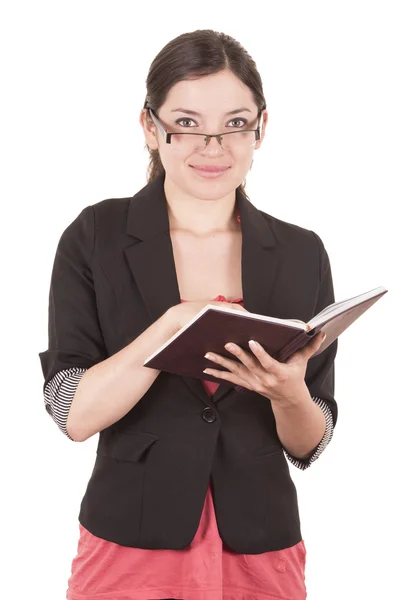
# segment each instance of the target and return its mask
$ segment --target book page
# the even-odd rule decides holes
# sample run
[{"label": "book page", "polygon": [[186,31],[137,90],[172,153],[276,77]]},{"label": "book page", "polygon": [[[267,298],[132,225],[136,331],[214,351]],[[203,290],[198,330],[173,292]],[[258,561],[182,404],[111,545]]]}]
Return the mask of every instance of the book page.
[{"label": "book page", "polygon": [[383,287],[379,287],[349,299],[332,304],[325,308],[308,322],[311,329],[346,311],[371,299],[384,294],[387,290]]}]

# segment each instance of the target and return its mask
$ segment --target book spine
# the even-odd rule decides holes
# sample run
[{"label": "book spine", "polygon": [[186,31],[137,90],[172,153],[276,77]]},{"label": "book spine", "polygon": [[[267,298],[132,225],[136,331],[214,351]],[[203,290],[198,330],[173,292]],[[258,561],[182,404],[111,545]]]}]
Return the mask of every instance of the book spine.
[{"label": "book spine", "polygon": [[303,331],[299,333],[289,342],[280,350],[274,358],[280,362],[285,362],[292,354],[306,345],[315,334],[315,329],[307,331]]}]

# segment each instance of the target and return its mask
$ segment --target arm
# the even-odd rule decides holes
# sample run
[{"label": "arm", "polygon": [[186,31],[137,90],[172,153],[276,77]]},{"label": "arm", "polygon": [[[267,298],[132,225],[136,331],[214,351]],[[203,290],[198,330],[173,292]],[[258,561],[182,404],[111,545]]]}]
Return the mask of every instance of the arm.
[{"label": "arm", "polygon": [[[304,385],[297,396],[293,401],[283,404],[272,402],[272,407],[276,422],[277,432],[286,452],[287,456],[293,463],[302,468],[307,468],[319,456],[331,439],[337,419],[337,405],[334,398],[334,362],[337,350],[337,339],[331,345],[322,352],[308,360],[305,377]],[[314,315],[335,301],[331,269],[328,255],[320,238],[312,231],[317,243],[319,259],[319,283],[317,299]],[[312,401],[318,398],[318,402]]]},{"label": "arm", "polygon": [[306,388],[299,397],[296,397],[295,401],[284,405],[272,402],[272,408],[275,418],[278,436],[283,446],[288,454],[296,458],[304,461],[310,458],[324,438],[326,431],[326,417],[324,412],[320,406],[311,397],[309,392]]},{"label": "arm", "polygon": [[320,408],[323,411],[325,419],[325,432],[319,444],[310,452],[304,457],[299,457],[292,455],[284,446],[284,451],[289,461],[295,466],[302,470],[307,469],[321,454],[331,440],[333,435],[333,423],[332,414],[329,408],[325,402],[319,398],[314,397],[312,399]]},{"label": "arm", "polygon": [[[72,438],[78,441],[83,441],[119,420],[137,404],[159,375],[160,371],[143,366],[143,361],[176,332],[168,312],[157,320],[138,337],[124,348],[112,356],[87,370],[81,378],[75,393],[67,421],[67,428]],[[112,402],[108,402],[111,396]]]},{"label": "arm", "polygon": [[175,323],[166,312],[137,338],[117,353],[109,357],[99,322],[91,263],[94,246],[94,220],[92,207],[88,205],[64,231],[58,244],[52,272],[49,299],[48,350],[39,354],[45,380],[44,385],[45,391],[50,381],[52,387],[57,386],[56,374],[73,367],[81,374],[64,427],[70,437],[77,441],[83,441],[122,418],[141,398],[153,383],[160,372],[142,366],[144,359],[175,332]]}]

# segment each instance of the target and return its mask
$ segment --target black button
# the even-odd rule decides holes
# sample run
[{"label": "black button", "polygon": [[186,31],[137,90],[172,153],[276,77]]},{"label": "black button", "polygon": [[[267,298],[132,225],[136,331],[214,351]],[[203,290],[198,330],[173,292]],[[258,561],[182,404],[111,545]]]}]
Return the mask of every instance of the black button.
[{"label": "black button", "polygon": [[206,422],[211,423],[215,421],[216,419],[216,414],[212,408],[208,407],[207,407],[203,410],[202,417]]}]

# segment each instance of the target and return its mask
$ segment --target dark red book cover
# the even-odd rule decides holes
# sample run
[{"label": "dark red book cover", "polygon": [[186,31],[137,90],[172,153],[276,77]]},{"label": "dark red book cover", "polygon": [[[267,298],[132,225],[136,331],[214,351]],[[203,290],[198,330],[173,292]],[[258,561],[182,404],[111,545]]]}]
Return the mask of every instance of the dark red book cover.
[{"label": "dark red book cover", "polygon": [[388,291],[380,287],[345,301],[333,304],[322,311],[307,323],[300,321],[278,319],[252,313],[246,313],[209,304],[197,315],[144,362],[144,366],[175,374],[218,382],[221,379],[202,373],[205,368],[227,369],[206,359],[204,355],[209,351],[237,360],[235,356],[227,351],[224,347],[227,342],[232,342],[251,353],[248,343],[251,339],[257,341],[273,357],[283,362],[297,350],[304,346],[318,332],[323,331],[328,335],[316,354],[323,351],[346,329]]}]

